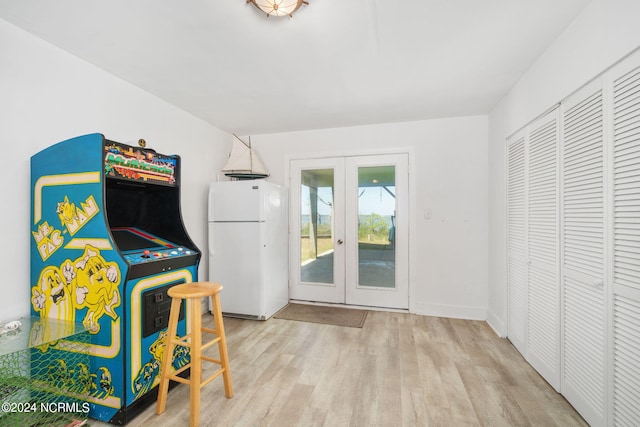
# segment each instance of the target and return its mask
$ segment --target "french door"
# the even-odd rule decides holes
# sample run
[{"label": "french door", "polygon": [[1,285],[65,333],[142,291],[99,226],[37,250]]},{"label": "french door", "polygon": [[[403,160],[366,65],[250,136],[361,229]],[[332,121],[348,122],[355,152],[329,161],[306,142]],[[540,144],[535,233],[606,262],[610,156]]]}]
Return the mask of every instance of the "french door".
[{"label": "french door", "polygon": [[290,298],[297,300],[408,309],[408,154],[393,154],[292,160],[290,167],[291,210],[290,257]]}]

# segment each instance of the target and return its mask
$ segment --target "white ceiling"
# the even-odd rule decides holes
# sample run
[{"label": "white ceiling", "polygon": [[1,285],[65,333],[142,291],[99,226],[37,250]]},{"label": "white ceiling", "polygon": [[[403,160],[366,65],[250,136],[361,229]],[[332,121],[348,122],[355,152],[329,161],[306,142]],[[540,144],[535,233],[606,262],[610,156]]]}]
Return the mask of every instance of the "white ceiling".
[{"label": "white ceiling", "polygon": [[244,0],[0,0],[0,17],[226,131],[244,135],[426,119],[488,113],[534,61],[590,1],[588,0],[311,0],[290,18],[267,18]]}]

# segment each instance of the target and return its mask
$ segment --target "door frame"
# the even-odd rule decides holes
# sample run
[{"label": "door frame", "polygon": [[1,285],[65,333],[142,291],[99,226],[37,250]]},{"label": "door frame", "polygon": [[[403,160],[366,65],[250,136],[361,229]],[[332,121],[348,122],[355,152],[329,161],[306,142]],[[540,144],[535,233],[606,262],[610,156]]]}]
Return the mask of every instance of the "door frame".
[{"label": "door frame", "polygon": [[[291,162],[299,160],[354,157],[401,154],[407,155],[407,171],[406,175],[408,196],[407,201],[407,213],[408,217],[407,228],[408,247],[407,260],[407,281],[408,309],[399,309],[380,307],[386,310],[411,313],[416,312],[416,299],[414,286],[415,276],[416,254],[414,248],[416,247],[415,234],[411,231],[416,229],[417,215],[415,208],[416,193],[415,176],[413,172],[415,168],[415,162],[414,147],[395,147],[393,148],[378,148],[365,151],[355,150],[316,152],[297,152],[285,153],[283,164],[284,176],[283,182],[289,186],[291,181]],[[297,269],[290,265],[289,270],[289,288],[291,288]],[[289,225],[289,235],[293,234],[292,223],[290,220]],[[290,210],[293,205],[292,197],[289,198]],[[348,307],[350,304],[338,303],[342,306]],[[289,248],[291,260],[291,252],[293,248]],[[330,305],[331,303],[317,303]],[[290,194],[294,193],[290,188]],[[368,308],[376,308],[374,305]]]}]

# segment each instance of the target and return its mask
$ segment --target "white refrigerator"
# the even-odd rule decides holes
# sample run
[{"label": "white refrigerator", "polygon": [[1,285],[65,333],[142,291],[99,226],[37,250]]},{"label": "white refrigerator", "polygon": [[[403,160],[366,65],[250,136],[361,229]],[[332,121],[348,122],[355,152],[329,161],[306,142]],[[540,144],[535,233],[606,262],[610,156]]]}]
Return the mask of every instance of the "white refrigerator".
[{"label": "white refrigerator", "polygon": [[208,219],[209,280],[223,284],[223,289],[220,295],[222,310],[224,315],[262,320],[266,320],[282,308],[288,303],[288,193],[286,188],[260,179],[258,180],[228,181],[211,183],[209,190]]}]

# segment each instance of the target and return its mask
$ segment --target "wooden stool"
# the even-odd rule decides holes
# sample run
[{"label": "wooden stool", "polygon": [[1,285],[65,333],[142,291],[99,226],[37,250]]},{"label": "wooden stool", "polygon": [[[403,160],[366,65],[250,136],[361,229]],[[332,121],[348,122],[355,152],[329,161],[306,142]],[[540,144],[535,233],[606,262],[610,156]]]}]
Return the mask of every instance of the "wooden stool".
[{"label": "wooden stool", "polygon": [[[225,394],[226,398],[231,398],[233,394],[222,314],[220,303],[219,294],[223,288],[221,284],[210,282],[196,282],[177,285],[169,289],[168,294],[172,299],[165,350],[162,360],[161,371],[161,378],[157,403],[156,414],[162,414],[165,410],[169,383],[169,379],[190,385],[190,427],[199,425],[200,403],[200,389],[221,374],[223,375]],[[182,298],[190,302],[191,333],[177,339],[177,327]],[[173,353],[175,345],[190,347],[190,363],[174,372],[170,372]],[[205,297],[212,297],[215,329],[203,328],[201,320],[201,299]],[[222,366],[213,375],[202,381],[202,359]],[[201,355],[203,350],[213,345],[218,342],[220,360]],[[202,346],[202,332],[212,333],[217,337]],[[191,367],[190,379],[183,378],[177,375]]]}]

